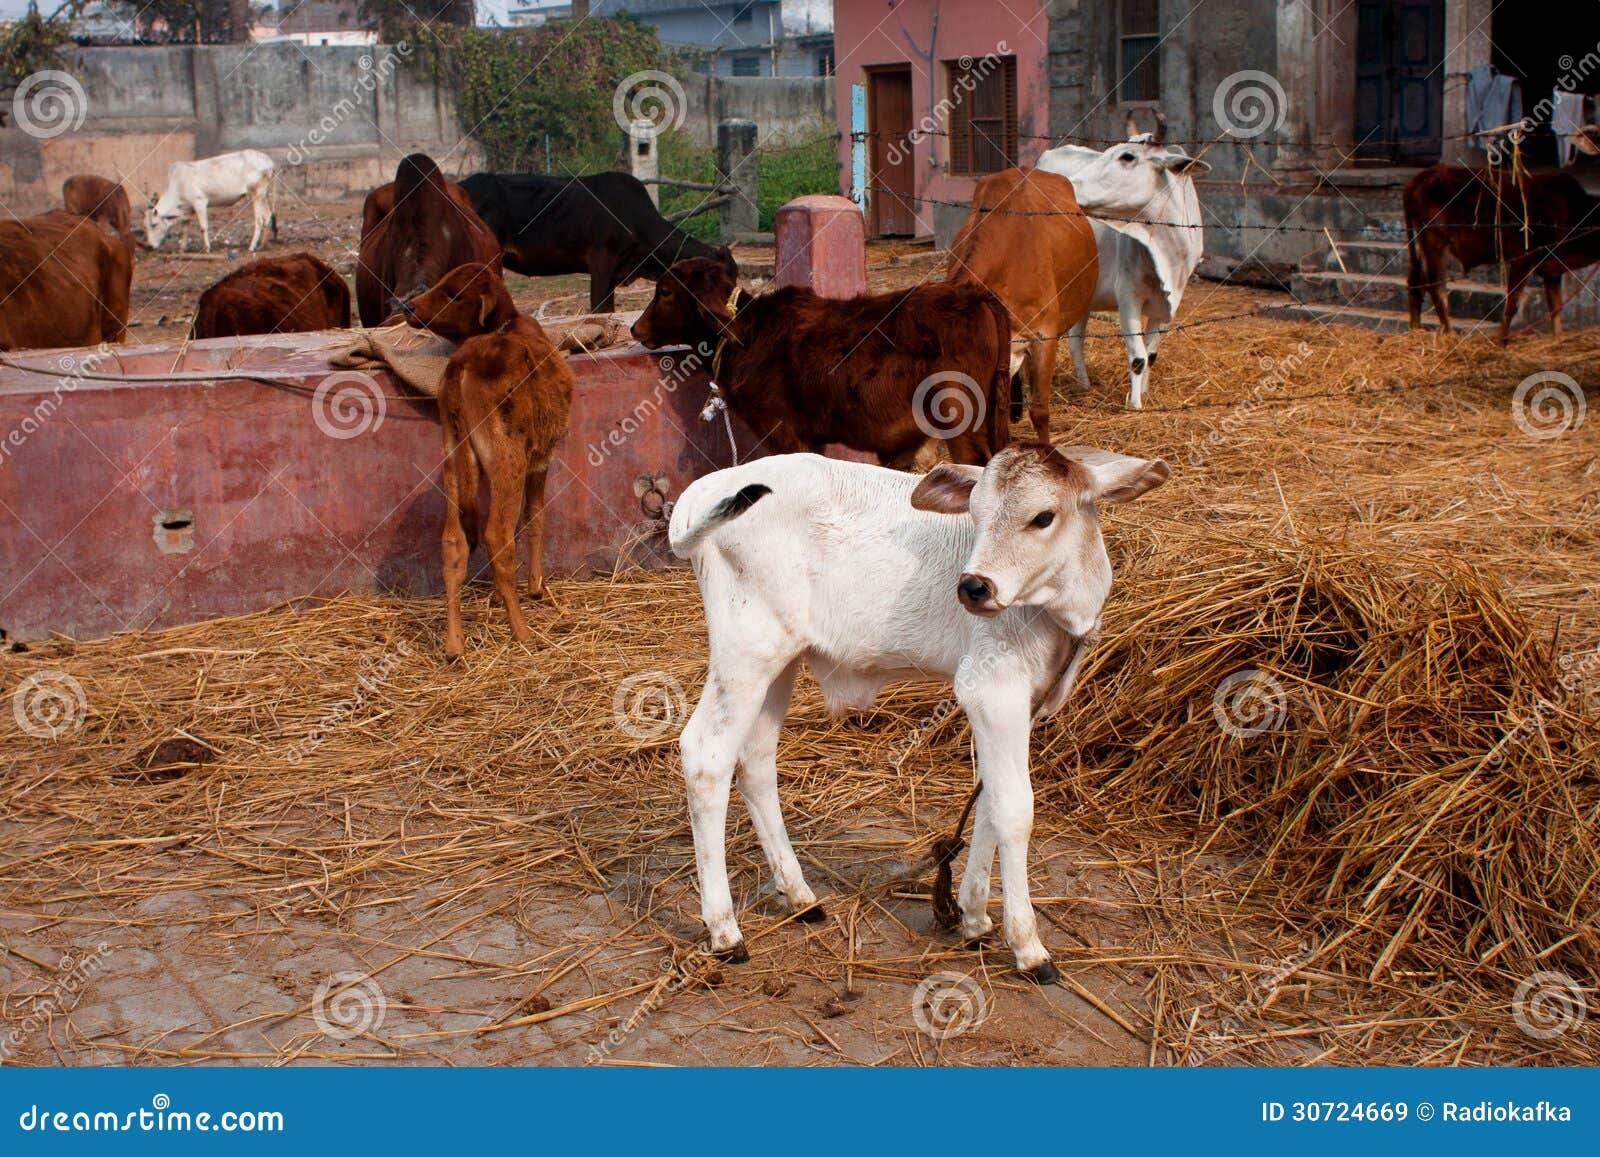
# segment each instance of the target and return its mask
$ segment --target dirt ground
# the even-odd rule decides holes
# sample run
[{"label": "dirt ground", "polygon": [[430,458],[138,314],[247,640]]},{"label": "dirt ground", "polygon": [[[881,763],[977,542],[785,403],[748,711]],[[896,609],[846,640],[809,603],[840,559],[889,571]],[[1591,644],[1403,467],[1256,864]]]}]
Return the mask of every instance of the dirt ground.
[{"label": "dirt ground", "polygon": [[[971,780],[961,728],[928,727],[938,690],[897,689],[872,713],[831,721],[808,678],[799,690],[778,760],[789,827],[828,917],[815,925],[785,920],[764,890],[762,858],[739,800],[731,808],[730,866],[752,962],[732,967],[701,956],[692,852],[672,739],[704,676],[704,641],[692,576],[678,571],[555,584],[559,603],[534,612],[535,646],[513,647],[483,585],[471,592],[467,668],[438,662],[442,609],[436,600],[348,599],[215,624],[0,655],[3,693],[41,666],[69,671],[86,690],[87,719],[64,739],[29,738],[0,717],[0,1060],[35,1064],[1144,1064],[1545,1062],[1596,1055],[1592,1022],[1555,1041],[1520,1035],[1509,1013],[1458,1000],[1456,976],[1370,975],[1309,942],[1337,943],[1336,930],[1297,928],[1243,896],[1251,849],[1212,846],[1192,816],[1108,827],[1078,781],[1040,765],[1032,882],[1042,933],[1066,980],[1044,990],[1020,980],[997,941],[969,949],[932,927],[927,843],[949,827]],[[1522,559],[1495,572],[1536,626],[1591,648],[1600,637],[1596,568],[1565,561],[1577,551],[1599,559],[1600,443],[1594,418],[1549,440],[1518,433],[1508,403],[1516,383],[1535,371],[1565,371],[1593,395],[1600,336],[1531,337],[1502,352],[1481,340],[1230,319],[1170,336],[1144,414],[1123,410],[1122,348],[1099,318],[1089,344],[1096,389],[1082,397],[1057,381],[1056,440],[1167,456],[1176,481],[1108,521],[1108,538],[1201,520],[1262,541],[1361,535],[1378,549],[1474,558],[1463,524]],[[233,266],[226,260],[141,254],[134,291],[134,342],[181,337],[198,291]],[[359,203],[285,207],[279,248],[308,248],[351,270]],[[663,728],[631,733],[618,687],[640,673],[665,677]],[[1197,282],[1182,320],[1231,317],[1272,295]],[[918,246],[893,245],[869,253],[876,288],[910,284],[931,272]],[[585,278],[514,279],[519,306],[584,295]],[[863,767],[864,736],[909,736],[901,765]],[[1262,377],[1294,357],[1267,405],[1241,405]],[[244,221],[235,215],[219,231],[237,245]],[[627,290],[618,307],[637,308],[650,292]]]}]

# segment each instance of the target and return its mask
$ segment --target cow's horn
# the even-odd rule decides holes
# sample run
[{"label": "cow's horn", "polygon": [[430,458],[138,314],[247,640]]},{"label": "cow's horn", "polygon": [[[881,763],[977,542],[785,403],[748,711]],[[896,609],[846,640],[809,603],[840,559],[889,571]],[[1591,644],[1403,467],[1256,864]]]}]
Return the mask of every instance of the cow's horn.
[{"label": "cow's horn", "polygon": [[1126,116],[1125,125],[1125,130],[1127,135],[1130,140],[1139,135],[1140,131],[1135,117],[1133,112],[1129,111]]},{"label": "cow's horn", "polygon": [[1152,143],[1157,146],[1164,144],[1167,130],[1167,121],[1161,109],[1155,109],[1155,115],[1156,127],[1152,137]]}]

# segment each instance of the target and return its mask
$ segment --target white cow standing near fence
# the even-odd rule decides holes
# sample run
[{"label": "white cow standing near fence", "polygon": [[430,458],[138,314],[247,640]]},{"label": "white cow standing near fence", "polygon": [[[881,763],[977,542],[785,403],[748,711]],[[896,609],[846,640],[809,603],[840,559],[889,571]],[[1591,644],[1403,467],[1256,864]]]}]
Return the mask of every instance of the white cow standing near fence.
[{"label": "white cow standing near fence", "polygon": [[[1140,135],[1130,116],[1127,126],[1131,140],[1102,151],[1067,144],[1042,154],[1036,167],[1070,178],[1082,208],[1097,217],[1092,222],[1099,251],[1099,277],[1090,309],[1116,309],[1129,360],[1130,386],[1126,404],[1140,409],[1150,368],[1154,364],[1164,332],[1176,314],[1186,286],[1203,254],[1202,218],[1192,175],[1210,170],[1208,164],[1164,143],[1165,120],[1158,117],[1157,131]],[[1087,390],[1090,384],[1083,349],[1087,317],[1068,333],[1079,389]]]},{"label": "white cow standing near fence", "polygon": [[1030,725],[1060,707],[1096,637],[1113,574],[1096,515],[1095,502],[1129,502],[1168,479],[1166,462],[1029,442],[1005,448],[985,467],[941,464],[924,477],[807,454],[773,456],[705,476],[686,489],[670,517],[669,537],[674,552],[691,560],[702,590],[711,662],[702,696],[680,738],[702,902],[711,950],[737,962],[748,958],[734,913],[725,860],[726,812],[735,771],[778,891],[789,911],[810,920],[821,916],[790,844],[778,798],[775,754],[799,664],[808,663],[832,712],[866,708],[892,679],[951,682],[972,726],[980,788],[972,844],[959,896],[961,934],[974,939],[993,928],[987,909],[992,861],[998,849],[1003,892],[1004,934],[1021,970],[1043,983],[1057,976],[1037,933],[1027,880],[1033,801],[1029,769]]},{"label": "white cow standing near fence", "polygon": [[208,213],[209,205],[229,206],[248,196],[251,200],[254,227],[249,251],[256,252],[269,225],[273,238],[277,238],[277,225],[272,198],[275,164],[268,155],[255,149],[217,155],[199,161],[180,161],[171,163],[163,192],[152,200],[146,214],[146,243],[153,249],[158,249],[175,223],[192,211],[201,228],[206,252],[211,250]]}]

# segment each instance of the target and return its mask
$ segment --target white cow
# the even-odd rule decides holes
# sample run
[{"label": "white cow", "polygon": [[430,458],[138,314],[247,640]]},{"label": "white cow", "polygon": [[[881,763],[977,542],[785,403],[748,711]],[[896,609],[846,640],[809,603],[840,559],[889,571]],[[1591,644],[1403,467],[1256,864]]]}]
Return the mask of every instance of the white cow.
[{"label": "white cow", "polygon": [[[1067,145],[1042,153],[1037,167],[1070,178],[1081,206],[1098,218],[1092,222],[1099,250],[1099,277],[1091,310],[1116,309],[1127,352],[1131,379],[1127,404],[1140,408],[1148,373],[1158,352],[1162,336],[1178,309],[1185,288],[1203,254],[1202,218],[1192,175],[1208,171],[1211,166],[1177,148],[1163,146],[1164,120],[1154,134],[1138,134],[1130,118],[1130,140],[1102,151]],[[1090,381],[1082,351],[1087,317],[1068,334],[1079,387],[1087,390]]]},{"label": "white cow", "polygon": [[1035,443],[1011,445],[984,466],[939,465],[924,477],[807,454],[773,456],[707,475],[686,489],[670,517],[669,536],[673,552],[692,561],[701,587],[708,628],[710,665],[702,696],[680,739],[705,923],[712,951],[737,962],[748,958],[734,914],[725,861],[725,821],[734,770],[780,894],[790,912],[821,917],[789,841],[777,795],[776,750],[797,670],[807,662],[832,712],[866,708],[891,679],[951,682],[973,728],[980,793],[970,854],[959,894],[961,934],[976,939],[994,926],[986,912],[992,859],[999,850],[1005,939],[1023,971],[1043,983],[1057,976],[1037,933],[1026,877],[1033,804],[1028,753],[1031,724],[1060,707],[1096,637],[1112,574],[1094,503],[1130,501],[1168,479],[1166,462]]},{"label": "white cow", "polygon": [[254,229],[249,250],[257,251],[264,232],[270,224],[273,238],[277,238],[277,224],[272,202],[272,187],[275,165],[268,155],[255,149],[216,155],[199,161],[178,161],[170,165],[165,188],[158,198],[153,197],[146,213],[146,241],[150,248],[158,249],[175,223],[192,211],[201,228],[206,252],[210,252],[208,209],[209,205],[228,206],[246,197],[251,199]]}]

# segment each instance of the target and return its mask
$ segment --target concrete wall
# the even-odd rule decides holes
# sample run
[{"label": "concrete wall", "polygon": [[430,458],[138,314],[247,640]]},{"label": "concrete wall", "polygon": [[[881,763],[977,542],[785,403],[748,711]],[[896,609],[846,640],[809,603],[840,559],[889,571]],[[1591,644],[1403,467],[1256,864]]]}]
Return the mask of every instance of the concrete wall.
[{"label": "concrete wall", "polygon": [[54,136],[31,135],[15,125],[0,131],[0,197],[16,211],[38,211],[58,203],[61,180],[79,171],[123,178],[137,202],[162,186],[169,163],[247,147],[266,150],[282,165],[279,193],[323,199],[363,192],[389,178],[400,155],[419,149],[433,154],[450,173],[472,170],[475,152],[461,136],[449,94],[417,76],[403,63],[410,49],[278,46],[112,47],[64,51],[63,66],[83,87],[81,126]]},{"label": "concrete wall", "polygon": [[686,99],[687,115],[683,127],[697,142],[714,147],[718,121],[739,117],[757,122],[761,144],[778,146],[833,130],[835,118],[835,94],[833,77],[735,78],[694,74],[682,78]]}]

